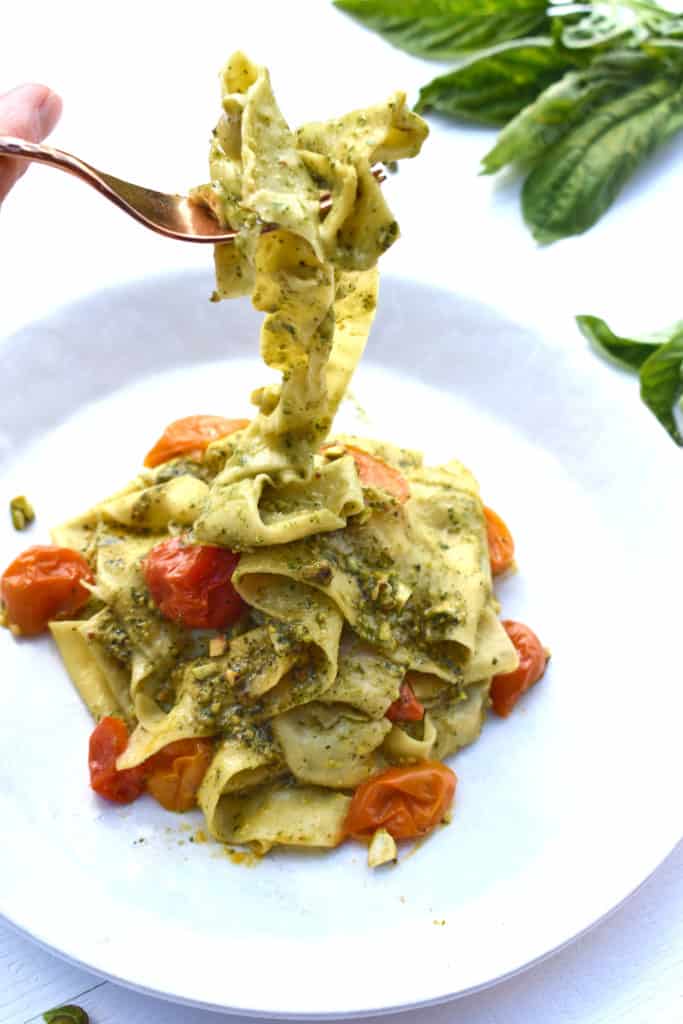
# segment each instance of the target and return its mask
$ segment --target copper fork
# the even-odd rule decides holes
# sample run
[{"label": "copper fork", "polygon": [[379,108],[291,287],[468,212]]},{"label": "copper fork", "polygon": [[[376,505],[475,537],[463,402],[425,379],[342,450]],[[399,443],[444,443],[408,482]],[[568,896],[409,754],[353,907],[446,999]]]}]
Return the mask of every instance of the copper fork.
[{"label": "copper fork", "polygon": [[[76,156],[50,146],[32,143],[18,138],[0,135],[0,159],[4,156],[42,163],[74,175],[95,189],[124,212],[148,228],[167,237],[187,242],[216,244],[231,242],[238,232],[221,226],[208,208],[192,201],[186,196],[164,193],[128,182],[98,170]],[[321,193],[321,217],[328,212],[332,204],[330,193]],[[373,172],[379,181],[384,181],[385,175],[381,168]]]}]

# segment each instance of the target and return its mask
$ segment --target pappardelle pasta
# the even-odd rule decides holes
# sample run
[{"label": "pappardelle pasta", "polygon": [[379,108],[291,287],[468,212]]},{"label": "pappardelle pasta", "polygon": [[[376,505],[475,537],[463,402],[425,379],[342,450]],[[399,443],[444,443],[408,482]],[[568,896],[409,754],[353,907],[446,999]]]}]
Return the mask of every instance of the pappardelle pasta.
[{"label": "pappardelle pasta", "polygon": [[488,707],[507,715],[522,692],[542,674],[547,656],[530,629],[500,620],[491,577],[513,563],[512,540],[503,522],[482,504],[474,476],[457,461],[430,468],[418,452],[363,438],[330,434],[335,414],[365,345],[377,303],[377,260],[399,233],[372,166],[417,155],[428,130],[399,92],[377,106],[291,131],[276,104],[267,71],[237,52],[222,71],[223,111],[210,144],[210,183],[195,190],[194,199],[239,232],[235,243],[215,248],[216,300],[248,295],[265,316],[261,332],[261,357],[282,379],[252,394],[256,412],[250,421],[195,414],[173,422],[147,454],[145,468],[129,485],[53,531],[53,545],[30,548],[7,569],[0,584],[6,621],[16,633],[37,633],[48,624],[71,678],[98,723],[90,739],[91,786],[108,799],[126,803],[147,791],[170,810],[202,809],[212,837],[264,853],[275,845],[333,847],[349,836],[368,840],[371,866],[396,858],[396,841],[424,835],[448,816],[457,778],[442,761],[478,737]]}]

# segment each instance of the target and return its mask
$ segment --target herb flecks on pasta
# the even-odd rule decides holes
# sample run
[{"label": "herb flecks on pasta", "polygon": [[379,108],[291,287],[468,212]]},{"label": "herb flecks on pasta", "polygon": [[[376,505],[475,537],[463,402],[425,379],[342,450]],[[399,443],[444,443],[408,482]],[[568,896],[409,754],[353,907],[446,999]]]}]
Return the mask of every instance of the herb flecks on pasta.
[{"label": "herb flecks on pasta", "polygon": [[[51,597],[48,615],[25,617],[36,632],[47,620],[73,682],[98,723],[90,742],[91,785],[108,799],[126,803],[147,790],[167,808],[182,811],[198,803],[214,838],[264,852],[276,845],[333,847],[349,835],[369,837],[371,866],[396,858],[395,840],[423,834],[444,818],[456,787],[454,774],[439,762],[479,736],[494,678],[505,675],[506,711],[522,693],[517,649],[500,621],[492,583],[488,523],[475,479],[459,462],[428,468],[419,453],[359,438],[327,434],[365,344],[377,302],[377,259],[399,233],[371,166],[418,154],[427,129],[398,92],[385,103],[330,121],[290,130],[274,100],[267,71],[237,53],[222,72],[223,112],[211,142],[210,181],[194,195],[239,232],[236,243],[216,248],[216,299],[248,295],[265,316],[261,333],[261,356],[282,380],[254,392],[254,419],[239,422],[212,415],[188,416],[172,422],[144,459],[146,467],[129,485],[53,532],[53,539],[79,568],[77,602],[62,595],[62,563],[41,555],[39,584]],[[4,577],[2,594],[10,624],[14,613],[9,596],[31,592],[34,579]],[[330,194],[330,211],[321,219],[320,192]]]},{"label": "herb flecks on pasta", "polygon": [[[216,247],[217,299],[250,294],[255,307],[266,314],[261,331],[261,353],[266,364],[283,374],[280,385],[261,388],[252,397],[259,411],[245,431],[209,446],[207,457],[219,469],[192,534],[197,541],[242,549],[286,541],[342,527],[348,516],[361,511],[356,475],[349,463],[321,468],[323,479],[317,484],[318,453],[364,347],[375,312],[378,286],[376,260],[398,236],[398,228],[370,168],[377,161],[416,156],[427,133],[425,122],[405,107],[405,94],[397,93],[386,102],[329,122],[306,125],[295,133],[289,129],[273,97],[268,72],[237,52],[222,71],[223,114],[215,130],[210,153],[211,183],[195,191],[195,198],[208,204],[222,223],[240,229],[236,243]],[[273,490],[290,485],[292,493],[277,492],[281,505],[292,507],[266,523],[261,509]],[[330,195],[331,208],[324,218],[320,217],[320,192]],[[264,224],[276,229],[263,233]]]}]

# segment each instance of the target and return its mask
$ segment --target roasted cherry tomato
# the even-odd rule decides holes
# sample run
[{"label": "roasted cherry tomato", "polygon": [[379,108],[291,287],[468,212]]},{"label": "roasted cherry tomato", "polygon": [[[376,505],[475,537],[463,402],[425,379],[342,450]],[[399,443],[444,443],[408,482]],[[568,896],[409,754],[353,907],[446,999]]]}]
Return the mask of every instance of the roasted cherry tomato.
[{"label": "roasted cherry tomato", "polygon": [[386,712],[386,716],[391,722],[412,721],[419,721],[423,719],[424,715],[424,707],[417,699],[409,682],[405,680],[401,683],[399,697],[389,707]]},{"label": "roasted cherry tomato", "polygon": [[52,545],[30,547],[16,558],[5,571],[0,582],[0,596],[4,602],[8,624],[17,632],[26,635],[35,635],[45,630],[49,621],[70,616],[83,607],[91,595],[82,582],[94,583],[94,576],[86,560],[77,551]]},{"label": "roasted cherry tomato", "polygon": [[498,575],[509,569],[513,562],[514,556],[514,542],[511,534],[505,522],[491,509],[484,505],[484,512],[486,521],[489,552],[492,575]]},{"label": "roasted cherry tomato", "polygon": [[144,576],[152,598],[164,616],[188,628],[222,629],[236,620],[244,609],[244,603],[231,584],[232,575],[240,556],[227,549],[213,546],[189,544],[179,536],[159,542],[148,554],[143,563]]},{"label": "roasted cherry tomato", "polygon": [[393,767],[368,779],[355,790],[344,825],[345,834],[359,838],[371,836],[377,828],[384,828],[396,839],[408,839],[425,835],[443,819],[453,799],[457,780],[455,774],[441,762],[424,761],[408,765]]},{"label": "roasted cherry tomato", "polygon": [[174,742],[163,748],[145,762],[147,773],[147,788],[151,795],[167,810],[180,812],[189,810],[196,805],[196,795],[213,755],[213,742],[209,739],[187,739]]},{"label": "roasted cherry tomato", "polygon": [[209,415],[195,415],[179,419],[169,424],[162,435],[145,457],[144,466],[155,467],[171,459],[184,455],[197,460],[201,458],[207,446],[213,441],[248,426],[250,420],[240,419],[226,419],[222,417]]},{"label": "roasted cherry tomato", "polygon": [[543,676],[547,662],[547,655],[538,637],[527,625],[507,619],[502,623],[517,650],[519,657],[519,667],[511,672],[495,676],[492,681],[490,694],[494,712],[501,717],[507,717],[523,693]]},{"label": "roasted cherry tomato", "polygon": [[90,782],[92,789],[104,798],[117,803],[130,803],[139,797],[145,789],[146,769],[144,764],[121,771],[116,770],[116,759],[124,752],[128,743],[128,731],[124,722],[120,719],[110,716],[101,719],[91,735],[89,743],[89,760]]},{"label": "roasted cherry tomato", "polygon": [[[407,481],[401,473],[381,460],[358,448],[348,445],[344,445],[345,450],[353,457],[360,481],[362,486],[378,488],[385,491],[402,504],[410,498],[410,489]],[[323,450],[328,447],[334,447],[334,445],[325,445]]]}]

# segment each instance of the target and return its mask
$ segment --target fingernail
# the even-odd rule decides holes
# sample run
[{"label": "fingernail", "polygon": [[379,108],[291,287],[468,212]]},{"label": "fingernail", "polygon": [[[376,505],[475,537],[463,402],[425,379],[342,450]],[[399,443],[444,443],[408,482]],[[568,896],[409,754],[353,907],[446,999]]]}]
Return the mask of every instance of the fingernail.
[{"label": "fingernail", "polygon": [[59,119],[62,108],[62,102],[60,97],[54,92],[49,92],[38,109],[37,114],[39,128],[41,139],[50,134]]}]

